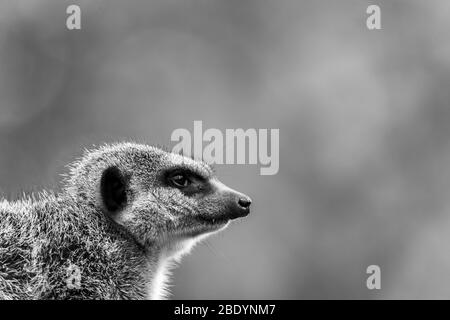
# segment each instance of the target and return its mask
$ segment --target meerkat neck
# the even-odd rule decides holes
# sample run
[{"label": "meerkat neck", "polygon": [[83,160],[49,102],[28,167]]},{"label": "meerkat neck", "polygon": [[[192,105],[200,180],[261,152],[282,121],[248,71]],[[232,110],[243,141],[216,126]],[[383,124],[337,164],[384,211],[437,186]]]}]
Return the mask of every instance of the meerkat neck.
[{"label": "meerkat neck", "polygon": [[198,240],[194,239],[173,239],[159,246],[155,246],[152,251],[152,253],[147,255],[149,270],[149,282],[147,288],[147,298],[151,300],[162,300],[168,298],[169,292],[168,288],[171,274],[176,265],[181,261],[182,256],[186,255],[192,248]]},{"label": "meerkat neck", "polygon": [[148,257],[149,272],[149,276],[147,290],[147,299],[154,300],[162,300],[167,299],[169,294],[168,287],[168,283],[170,280],[171,271],[174,266],[175,262],[171,256],[169,256],[165,250],[160,250],[156,256],[154,255]]}]

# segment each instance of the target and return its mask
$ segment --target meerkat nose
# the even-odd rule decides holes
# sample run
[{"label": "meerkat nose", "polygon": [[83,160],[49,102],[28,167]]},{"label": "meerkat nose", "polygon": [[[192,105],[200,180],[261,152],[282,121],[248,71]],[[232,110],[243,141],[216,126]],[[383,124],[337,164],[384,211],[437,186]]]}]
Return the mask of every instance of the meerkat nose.
[{"label": "meerkat nose", "polygon": [[231,214],[231,219],[233,219],[246,216],[250,213],[250,206],[252,201],[251,200],[248,196],[238,193],[235,198],[235,204]]},{"label": "meerkat nose", "polygon": [[246,195],[230,188],[225,185],[219,181],[215,180],[212,182],[215,187],[217,191],[223,198],[227,207],[228,211],[226,215],[229,219],[234,219],[247,216],[250,212],[250,207],[252,200]]},{"label": "meerkat nose", "polygon": [[238,200],[238,204],[243,208],[245,209],[250,207],[250,206],[252,202],[250,198],[248,197],[244,197],[246,198],[241,198]]}]

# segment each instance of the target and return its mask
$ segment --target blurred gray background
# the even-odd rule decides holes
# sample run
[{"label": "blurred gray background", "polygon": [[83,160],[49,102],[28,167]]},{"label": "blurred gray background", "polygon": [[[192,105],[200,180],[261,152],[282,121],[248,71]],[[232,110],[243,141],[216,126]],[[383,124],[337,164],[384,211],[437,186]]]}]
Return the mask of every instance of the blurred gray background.
[{"label": "blurred gray background", "polygon": [[[65,165],[81,155],[83,148],[104,142],[128,140],[171,146],[170,135],[177,128],[193,129],[193,120],[203,120],[203,128],[280,128],[280,170],[276,176],[260,176],[258,165],[224,165],[216,168],[225,183],[250,195],[254,201],[252,215],[197,247],[174,272],[173,298],[247,299],[358,298],[450,298],[450,57],[450,1],[267,0],[102,0],[69,1],[53,0],[1,0],[0,9],[0,195],[13,200],[25,192],[60,188],[59,175],[66,172]],[[382,30],[369,31],[366,27],[366,8],[370,4],[381,5]],[[82,30],[66,30],[67,5],[78,4],[82,11]],[[366,268],[373,263],[381,267],[381,290],[366,289]]]}]

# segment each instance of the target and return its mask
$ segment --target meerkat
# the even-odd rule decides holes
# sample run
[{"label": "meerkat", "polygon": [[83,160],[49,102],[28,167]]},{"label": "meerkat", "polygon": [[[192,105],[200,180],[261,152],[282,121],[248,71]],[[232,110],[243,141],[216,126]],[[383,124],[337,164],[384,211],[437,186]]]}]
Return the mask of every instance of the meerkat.
[{"label": "meerkat", "polygon": [[85,152],[82,158],[70,166],[70,173],[65,177],[63,190],[58,193],[45,192],[21,201],[12,202],[0,201],[0,299],[165,299],[168,295],[166,285],[170,268],[200,240],[227,227],[231,220],[249,215],[251,201],[249,197],[226,186],[218,180],[208,164],[150,146],[131,143],[120,143]]}]

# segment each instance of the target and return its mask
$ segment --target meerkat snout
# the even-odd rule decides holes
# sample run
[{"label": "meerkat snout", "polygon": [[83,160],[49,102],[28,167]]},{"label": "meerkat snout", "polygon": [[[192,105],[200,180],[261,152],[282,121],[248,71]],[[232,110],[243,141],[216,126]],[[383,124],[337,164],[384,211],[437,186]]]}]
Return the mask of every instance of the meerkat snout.
[{"label": "meerkat snout", "polygon": [[212,183],[215,188],[220,195],[222,195],[227,202],[228,211],[224,214],[224,218],[227,218],[231,220],[238,218],[247,216],[250,212],[251,199],[246,195],[230,188],[219,181],[215,180]]}]

